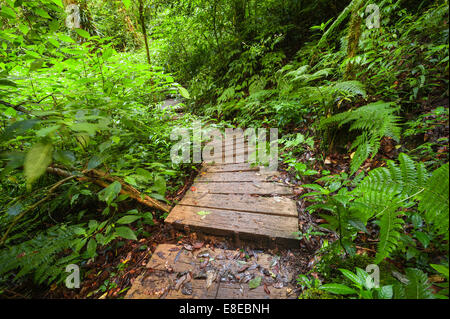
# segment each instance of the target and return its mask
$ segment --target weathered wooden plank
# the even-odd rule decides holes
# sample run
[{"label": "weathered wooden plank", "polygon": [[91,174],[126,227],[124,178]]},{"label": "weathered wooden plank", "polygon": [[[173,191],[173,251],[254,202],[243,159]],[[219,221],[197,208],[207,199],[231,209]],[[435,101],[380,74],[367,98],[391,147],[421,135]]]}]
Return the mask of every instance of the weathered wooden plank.
[{"label": "weathered wooden plank", "polygon": [[256,181],[254,182],[266,181],[270,180],[275,176],[280,175],[276,173],[272,174],[268,174],[252,171],[247,172],[233,172],[211,173],[201,172],[198,176],[194,181],[197,182],[251,182]]},{"label": "weathered wooden plank", "polygon": [[248,195],[232,195],[216,194],[200,193],[188,191],[179,204],[207,208],[225,209],[274,215],[298,217],[298,214],[295,201],[285,197],[255,197]]},{"label": "weathered wooden plank", "polygon": [[219,182],[204,182],[200,183],[194,183],[193,187],[195,187],[196,191],[200,193],[227,194],[244,194],[267,195],[291,195],[293,192],[291,188],[286,186],[277,184],[273,182],[227,182],[223,183]]},{"label": "weathered wooden plank", "polygon": [[[207,209],[199,207],[177,205],[170,213],[165,222],[181,229],[185,229],[185,225],[191,230],[196,230],[217,235],[222,235],[229,236],[233,234],[238,235],[240,239],[257,240],[264,238],[271,239],[277,243],[291,245],[297,242],[293,233],[298,231],[298,219],[291,217],[270,215],[229,210],[214,209],[210,208]],[[198,212],[208,212],[208,214],[199,215]]]},{"label": "weathered wooden plank", "polygon": [[212,173],[217,172],[232,172],[253,171],[259,171],[261,167],[257,166],[253,166],[253,168],[250,163],[227,164],[221,165],[216,165],[205,163],[203,163],[203,168],[202,166],[201,172],[208,172]]},{"label": "weathered wooden plank", "polygon": [[246,156],[249,154],[257,153],[254,151],[249,152],[247,149],[239,149],[235,150],[231,148],[225,148],[221,151],[219,150],[215,150],[215,152],[211,152],[212,154],[206,153],[208,152],[202,153],[202,157],[207,158],[213,158],[241,156]]},{"label": "weathered wooden plank", "polygon": [[[160,244],[156,249],[146,267],[152,271],[146,276],[142,275],[135,280],[126,296],[127,299],[240,299],[277,299],[294,298],[291,287],[292,274],[286,269],[288,265],[279,266],[279,258],[263,253],[249,258],[241,257],[239,251],[206,248],[195,251],[188,251],[179,246],[168,244]],[[262,285],[253,290],[248,287],[248,280],[256,277],[262,277]],[[214,278],[208,288],[206,278],[208,273],[213,275]],[[247,264],[254,265],[243,272],[242,267]],[[274,273],[278,276],[274,279],[266,274]],[[181,278],[187,274],[191,275],[180,282]],[[264,283],[271,294],[264,291]],[[223,269],[228,269],[224,274]]]},{"label": "weathered wooden plank", "polygon": [[222,141],[215,140],[207,142],[206,141],[205,145],[217,146],[215,145],[229,146],[236,145],[240,146],[244,145],[248,145],[248,139],[240,138],[234,139],[228,138],[230,139],[222,139]]},{"label": "weathered wooden plank", "polygon": [[249,161],[248,160],[245,156],[231,157],[233,156],[229,156],[225,157],[217,157],[206,159],[208,158],[203,158],[204,162],[212,164],[222,165],[225,164],[235,164],[246,163]]}]

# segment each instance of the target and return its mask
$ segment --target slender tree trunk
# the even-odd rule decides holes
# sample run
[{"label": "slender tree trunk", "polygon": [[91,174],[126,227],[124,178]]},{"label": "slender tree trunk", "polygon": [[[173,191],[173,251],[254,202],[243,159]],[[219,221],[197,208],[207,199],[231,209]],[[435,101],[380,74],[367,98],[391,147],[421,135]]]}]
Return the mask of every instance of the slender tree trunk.
[{"label": "slender tree trunk", "polygon": [[139,18],[141,26],[145,44],[147,59],[148,64],[150,64],[151,66],[151,61],[150,56],[148,43],[147,34],[145,22],[144,9],[143,0],[139,0]]},{"label": "slender tree trunk", "polygon": [[[347,38],[348,42],[347,47],[347,58],[350,59],[355,57],[357,52],[360,37],[361,33],[361,28],[362,20],[359,14],[359,12],[363,4],[362,2],[359,2],[353,9],[349,25],[349,29]],[[353,63],[348,62],[346,68],[345,77],[348,79],[354,79],[354,70]]]}]

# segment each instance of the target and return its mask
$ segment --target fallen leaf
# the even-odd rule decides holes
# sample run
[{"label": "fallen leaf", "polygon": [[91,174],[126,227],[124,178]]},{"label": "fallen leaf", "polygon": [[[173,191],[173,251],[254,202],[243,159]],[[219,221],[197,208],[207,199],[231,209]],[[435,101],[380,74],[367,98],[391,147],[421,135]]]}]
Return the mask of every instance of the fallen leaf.
[{"label": "fallen leaf", "polygon": [[267,286],[268,285],[264,284],[264,290],[266,293],[266,294],[270,295],[270,291]]},{"label": "fallen leaf", "polygon": [[260,286],[262,278],[261,277],[257,277],[249,281],[249,287],[250,289],[254,289]]},{"label": "fallen leaf", "polygon": [[195,249],[199,249],[203,247],[204,245],[204,243],[202,242],[198,242],[194,244],[193,247]]},{"label": "fallen leaf", "polygon": [[211,285],[214,280],[215,280],[216,276],[216,272],[213,270],[208,270],[207,273],[206,286],[207,290]]},{"label": "fallen leaf", "polygon": [[211,214],[211,212],[205,211],[200,211],[196,213],[200,216],[201,216],[201,219],[204,219],[207,215]]}]

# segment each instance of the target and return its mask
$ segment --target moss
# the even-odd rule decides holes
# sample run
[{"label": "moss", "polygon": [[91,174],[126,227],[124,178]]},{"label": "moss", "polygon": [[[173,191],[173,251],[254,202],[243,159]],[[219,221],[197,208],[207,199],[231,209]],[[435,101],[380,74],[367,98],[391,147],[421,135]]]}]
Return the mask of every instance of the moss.
[{"label": "moss", "polygon": [[325,291],[315,288],[311,288],[304,291],[303,292],[298,298],[299,299],[343,299],[343,297],[338,295],[335,295]]}]

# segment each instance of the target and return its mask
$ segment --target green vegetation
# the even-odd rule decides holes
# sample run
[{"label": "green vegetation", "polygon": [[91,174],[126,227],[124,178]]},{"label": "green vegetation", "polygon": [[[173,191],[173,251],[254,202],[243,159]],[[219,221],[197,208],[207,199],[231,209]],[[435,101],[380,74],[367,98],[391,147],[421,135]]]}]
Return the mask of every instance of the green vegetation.
[{"label": "green vegetation", "polygon": [[[157,226],[196,167],[192,164],[173,164],[170,158],[172,127],[190,127],[198,118],[216,127],[278,127],[280,134],[280,165],[302,190],[295,197],[306,205],[304,213],[321,222],[298,232],[301,242],[318,238],[320,261],[296,282],[304,290],[299,298],[448,298],[449,183],[448,148],[449,47],[448,43],[448,0],[420,1],[386,0],[381,1],[211,0],[177,1],[167,0],[1,0],[0,19],[0,295],[20,290],[29,298],[37,286],[41,292],[64,284],[66,264],[85,265],[128,242],[155,236]],[[365,266],[377,263],[388,280],[376,287]],[[163,100],[175,97],[183,101],[184,114],[161,107]],[[117,287],[109,278],[101,287],[101,293]],[[71,4],[79,7],[79,25],[69,26],[77,21],[76,12],[68,10]],[[333,260],[341,260],[336,269],[329,270]],[[334,235],[326,238],[324,227]],[[381,18],[376,26],[376,10]],[[353,262],[364,256],[364,263]]]}]

